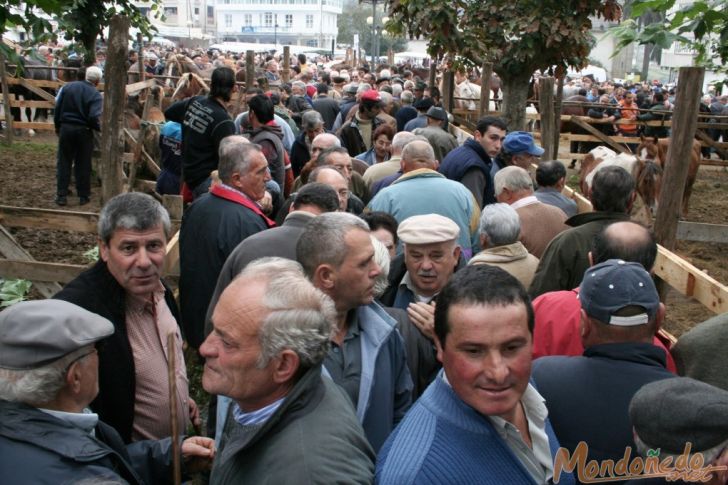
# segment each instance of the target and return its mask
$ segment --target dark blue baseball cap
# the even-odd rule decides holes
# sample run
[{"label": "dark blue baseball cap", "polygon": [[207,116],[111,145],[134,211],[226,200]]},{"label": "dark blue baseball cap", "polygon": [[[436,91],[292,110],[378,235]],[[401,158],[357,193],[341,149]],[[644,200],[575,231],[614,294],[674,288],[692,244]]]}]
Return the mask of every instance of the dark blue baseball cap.
[{"label": "dark blue baseball cap", "polygon": [[[617,259],[612,259],[586,269],[580,288],[579,297],[582,308],[589,316],[601,322],[612,325],[627,327],[646,324],[655,317],[659,308],[660,300],[654,283],[649,273],[640,264]],[[615,314],[627,306],[635,306],[643,308],[645,312],[632,316],[620,316]]]},{"label": "dark blue baseball cap", "polygon": [[544,149],[535,144],[533,137],[530,133],[522,131],[515,131],[508,133],[503,142],[503,149],[506,153],[517,155],[515,154],[527,153],[536,156],[542,156],[544,152]]}]

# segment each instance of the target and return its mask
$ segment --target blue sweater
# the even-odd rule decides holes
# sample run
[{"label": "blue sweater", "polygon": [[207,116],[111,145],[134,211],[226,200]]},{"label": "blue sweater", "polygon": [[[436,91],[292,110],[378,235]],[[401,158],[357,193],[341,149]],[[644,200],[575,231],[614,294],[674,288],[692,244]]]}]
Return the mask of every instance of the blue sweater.
[{"label": "blue sweater", "polygon": [[[380,450],[376,468],[376,483],[397,485],[416,484],[535,484],[531,476],[493,427],[490,420],[463,402],[443,380],[441,371],[438,376],[414,405]],[[547,420],[546,428],[552,455],[556,454],[559,444]],[[573,477],[568,474],[562,474],[559,484],[573,484]]]}]

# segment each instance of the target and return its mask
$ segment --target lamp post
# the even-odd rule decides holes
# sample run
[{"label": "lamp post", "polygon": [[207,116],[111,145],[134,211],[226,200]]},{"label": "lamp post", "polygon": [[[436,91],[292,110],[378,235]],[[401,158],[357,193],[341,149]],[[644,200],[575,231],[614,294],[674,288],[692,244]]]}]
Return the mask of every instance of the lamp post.
[{"label": "lamp post", "polygon": [[274,44],[276,47],[277,50],[277,29],[279,26],[277,22],[274,25]]},{"label": "lamp post", "polygon": [[377,36],[376,33],[376,29],[375,16],[371,16],[366,18],[367,25],[371,27],[371,62],[372,68],[374,67],[376,46],[376,40]]}]

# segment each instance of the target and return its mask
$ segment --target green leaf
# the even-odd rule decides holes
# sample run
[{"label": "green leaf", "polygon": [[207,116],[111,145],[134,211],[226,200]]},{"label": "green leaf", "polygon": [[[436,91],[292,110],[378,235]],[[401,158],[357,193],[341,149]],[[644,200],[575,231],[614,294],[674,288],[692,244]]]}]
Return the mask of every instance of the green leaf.
[{"label": "green leaf", "polygon": [[0,289],[0,307],[7,307],[24,300],[32,285],[30,281],[22,279],[17,279],[15,280],[4,280]]}]

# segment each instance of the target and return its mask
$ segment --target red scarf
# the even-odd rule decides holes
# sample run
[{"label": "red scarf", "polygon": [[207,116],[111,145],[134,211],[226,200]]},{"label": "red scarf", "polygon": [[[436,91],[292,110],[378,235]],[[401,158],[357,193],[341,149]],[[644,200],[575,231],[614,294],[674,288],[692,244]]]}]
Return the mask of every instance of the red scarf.
[{"label": "red scarf", "polygon": [[215,196],[237,203],[251,210],[258,215],[263,218],[268,228],[275,227],[275,222],[271,220],[263,213],[258,204],[252,201],[238,192],[219,185],[216,185],[210,189],[210,193]]}]

